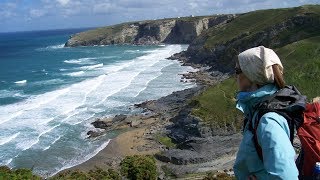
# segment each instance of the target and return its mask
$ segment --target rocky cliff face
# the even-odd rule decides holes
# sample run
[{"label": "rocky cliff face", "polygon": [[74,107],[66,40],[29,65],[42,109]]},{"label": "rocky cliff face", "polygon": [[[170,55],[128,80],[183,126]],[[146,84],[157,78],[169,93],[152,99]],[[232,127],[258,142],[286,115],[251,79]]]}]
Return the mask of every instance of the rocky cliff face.
[{"label": "rocky cliff face", "polygon": [[320,34],[320,18],[311,13],[304,13],[302,14],[298,14],[287,19],[281,22],[265,28],[256,32],[245,31],[233,38],[229,40],[216,43],[210,46],[207,42],[211,35],[206,33],[203,33],[192,42],[185,53],[181,53],[186,57],[186,62],[199,64],[203,64],[213,67],[211,69],[226,73],[232,72],[237,55],[237,54],[249,48],[261,45],[275,49],[300,40]]},{"label": "rocky cliff face", "polygon": [[149,21],[136,22],[132,23],[127,23],[101,28],[79,33],[74,35],[66,42],[65,46],[69,47],[82,46],[102,45],[117,44],[141,44],[145,45],[154,44],[165,43],[172,44],[179,43],[183,44],[190,43],[205,30],[211,27],[228,22],[235,18],[235,15],[223,15],[219,16],[195,17],[182,18],[168,19]]}]

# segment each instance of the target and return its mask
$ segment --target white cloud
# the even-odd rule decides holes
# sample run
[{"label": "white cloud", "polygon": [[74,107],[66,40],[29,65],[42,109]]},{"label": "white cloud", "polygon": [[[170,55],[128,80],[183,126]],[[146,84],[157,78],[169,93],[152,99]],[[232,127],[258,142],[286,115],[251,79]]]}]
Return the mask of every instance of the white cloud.
[{"label": "white cloud", "polygon": [[31,9],[29,12],[31,18],[36,18],[41,17],[47,14],[47,11],[40,9]]},{"label": "white cloud", "polygon": [[113,8],[116,8],[110,3],[103,3],[99,4],[95,4],[93,7],[93,13],[96,14],[100,14],[107,13],[105,14],[111,13]]},{"label": "white cloud", "polygon": [[189,2],[189,7],[190,5],[191,9],[195,9],[198,8],[198,4],[195,2]]},{"label": "white cloud", "polygon": [[8,11],[0,11],[0,17],[5,18],[10,18],[16,16],[16,13],[15,13],[11,11],[7,10]]},{"label": "white cloud", "polygon": [[7,20],[9,19],[17,16],[17,13],[15,12],[17,5],[16,3],[8,2],[9,3],[0,4],[0,19],[2,20],[6,19]]},{"label": "white cloud", "polygon": [[60,5],[65,6],[71,1],[69,0],[56,0]]},{"label": "white cloud", "polygon": [[5,4],[4,7],[6,8],[13,9],[17,7],[17,4],[15,3],[9,2]]}]

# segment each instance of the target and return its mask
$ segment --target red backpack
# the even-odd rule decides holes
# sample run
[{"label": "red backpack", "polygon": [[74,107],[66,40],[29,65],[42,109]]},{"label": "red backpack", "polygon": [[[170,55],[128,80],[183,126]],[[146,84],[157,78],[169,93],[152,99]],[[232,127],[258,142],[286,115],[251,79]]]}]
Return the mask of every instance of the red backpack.
[{"label": "red backpack", "polygon": [[300,175],[305,176],[312,176],[314,167],[316,162],[320,162],[320,102],[314,102],[316,103],[311,103],[306,105],[306,109],[303,114],[304,118],[304,122],[302,124],[298,129],[297,133],[299,137],[302,147],[304,155],[303,154],[302,161],[300,165],[303,168],[298,170],[300,170]]},{"label": "red backpack", "polygon": [[290,140],[293,145],[294,131],[295,127],[302,146],[300,154],[296,161],[296,164],[299,171],[299,179],[304,179],[313,175],[314,165],[315,167],[316,162],[320,162],[320,102],[306,103],[306,97],[301,95],[299,91],[293,86],[287,86],[280,90],[273,95],[265,99],[259,104],[254,108],[258,111],[257,118],[254,125],[250,122],[249,130],[251,130],[253,134],[253,138],[254,144],[260,159],[263,161],[263,158],[261,146],[258,144],[257,133],[257,128],[259,124],[260,118],[265,114],[269,112],[275,112],[283,116],[287,121],[289,126],[290,132]]}]

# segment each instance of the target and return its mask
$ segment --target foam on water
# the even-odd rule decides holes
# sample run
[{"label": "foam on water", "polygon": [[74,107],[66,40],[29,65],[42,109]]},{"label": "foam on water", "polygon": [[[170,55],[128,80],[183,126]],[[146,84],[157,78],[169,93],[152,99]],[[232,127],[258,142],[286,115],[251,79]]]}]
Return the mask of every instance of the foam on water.
[{"label": "foam on water", "polygon": [[66,75],[75,77],[83,75],[85,72],[83,71],[76,71],[78,72],[74,72],[65,74]]},{"label": "foam on water", "polygon": [[20,133],[21,132],[18,132],[10,136],[4,137],[0,137],[0,146],[10,142],[11,141],[17,137]]},{"label": "foam on water", "polygon": [[99,63],[101,64],[97,64],[89,66],[84,66],[80,67],[80,69],[85,70],[92,70],[96,68],[103,67],[103,63]]},{"label": "foam on water", "polygon": [[39,51],[54,50],[65,48],[64,47],[65,44],[55,44],[57,45],[53,45],[42,48],[38,48],[35,50]]},{"label": "foam on water", "polygon": [[[92,142],[84,139],[83,134],[87,129],[88,124],[98,117],[117,114],[120,110],[130,112],[129,107],[131,105],[146,100],[158,98],[157,92],[148,92],[153,90],[158,86],[161,90],[162,80],[169,84],[167,89],[163,89],[160,94],[163,95],[169,94],[174,89],[183,89],[187,86],[177,85],[179,77],[172,76],[173,80],[165,80],[161,79],[163,75],[167,73],[164,69],[179,64],[175,61],[164,59],[184,49],[179,45],[169,45],[154,50],[153,50],[142,56],[130,60],[117,62],[110,64],[105,64],[100,60],[107,59],[111,56],[105,56],[90,58],[69,59],[64,61],[64,63],[71,64],[82,64],[86,66],[74,67],[83,70],[81,71],[71,72],[67,69],[60,73],[74,78],[83,77],[91,73],[92,77],[86,77],[85,80],[71,84],[62,86],[58,89],[45,93],[31,96],[21,102],[0,106],[0,132],[11,132],[0,139],[0,144],[14,144],[14,147],[8,147],[0,146],[0,155],[6,153],[5,157],[0,159],[12,165],[18,160],[22,162],[23,157],[28,157],[30,153],[35,152],[44,157],[43,162],[47,162],[52,163],[52,169],[47,169],[40,166],[36,168],[36,171],[56,172],[81,163],[92,157],[105,147],[106,147],[109,141],[101,141]],[[60,83],[59,78],[49,80],[36,82],[34,84],[42,85],[49,84]],[[69,153],[65,154],[52,153],[55,151],[59,151],[59,147],[67,148]],[[180,69],[173,69],[173,74],[181,73],[182,69],[186,69],[181,67]],[[19,154],[21,154],[17,157],[13,157]]]},{"label": "foam on water", "polygon": [[110,140],[109,138],[109,140],[103,143],[100,147],[96,149],[91,153],[84,156],[83,159],[79,160],[78,159],[69,161],[69,162],[60,169],[54,173],[50,175],[52,176],[61,171],[75,166],[80,164],[90,159],[100,152],[102,150],[109,144]]},{"label": "foam on water", "polygon": [[4,98],[17,97],[25,97],[27,96],[23,94],[23,91],[19,90],[7,90],[3,89],[5,90],[0,90],[0,98]]},{"label": "foam on water", "polygon": [[14,82],[16,84],[23,84],[27,83],[27,80],[23,80]]},{"label": "foam on water", "polygon": [[73,64],[81,64],[79,65],[88,64],[94,64],[97,62],[93,60],[99,59],[96,57],[89,57],[87,58],[71,59],[63,61],[64,63]]},{"label": "foam on water", "polygon": [[59,45],[55,45],[46,47],[48,49],[59,49],[64,48],[64,45],[66,44],[57,44]]},{"label": "foam on water", "polygon": [[[129,53],[132,54],[137,53],[141,53],[141,51],[139,50],[126,50],[125,53]],[[142,51],[142,53],[143,53],[143,52]]]},{"label": "foam on water", "polygon": [[64,82],[64,80],[57,78],[58,79],[54,79],[39,81],[31,83],[34,85],[42,85],[40,86],[45,85],[59,84]]}]

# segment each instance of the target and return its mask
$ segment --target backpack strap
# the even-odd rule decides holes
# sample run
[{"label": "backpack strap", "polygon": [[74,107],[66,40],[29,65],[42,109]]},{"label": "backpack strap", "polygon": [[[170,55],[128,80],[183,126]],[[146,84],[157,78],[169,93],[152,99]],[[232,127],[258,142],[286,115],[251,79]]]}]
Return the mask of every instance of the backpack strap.
[{"label": "backpack strap", "polygon": [[265,110],[259,110],[256,116],[254,126],[251,119],[251,121],[249,121],[249,129],[253,134],[253,142],[258,155],[261,161],[263,162],[263,154],[262,149],[259,143],[258,142],[257,131],[260,120],[263,115],[269,112],[274,112],[284,117],[287,121],[289,127],[290,133],[290,140],[291,144],[293,144],[294,134],[294,123],[291,117],[286,113],[281,111],[264,109]]}]

